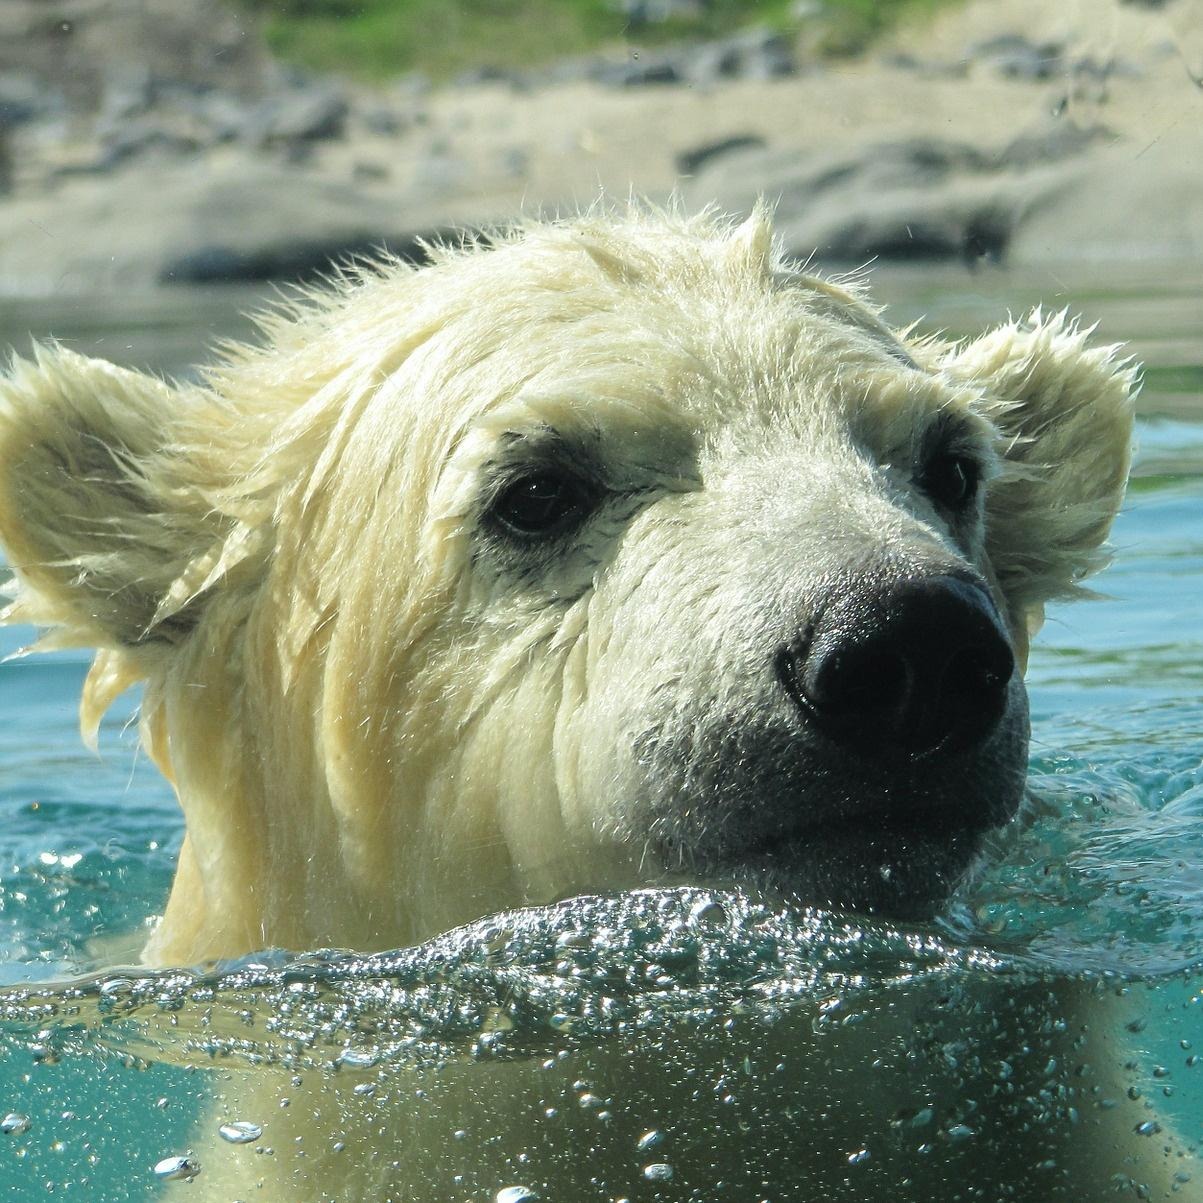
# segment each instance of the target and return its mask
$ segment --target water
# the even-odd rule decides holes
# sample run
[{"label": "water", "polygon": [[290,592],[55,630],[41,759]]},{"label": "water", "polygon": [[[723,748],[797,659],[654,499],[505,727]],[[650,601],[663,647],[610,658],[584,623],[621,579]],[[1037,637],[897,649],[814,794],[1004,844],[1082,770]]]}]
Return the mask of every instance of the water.
[{"label": "water", "polygon": [[[1130,497],[1115,529],[1116,562],[1096,584],[1103,600],[1052,609],[1031,660],[1033,814],[1000,837],[989,866],[936,925],[913,929],[782,910],[760,899],[683,890],[590,900],[482,922],[416,950],[362,958],[271,954],[197,974],[92,971],[129,962],[167,891],[182,830],[169,790],[135,749],[130,697],[107,718],[98,760],[79,745],[75,710],[86,661],[81,653],[17,660],[0,667],[0,1196],[125,1200],[213,1197],[630,1200],[1089,1198],[1147,1181],[1153,1197],[1203,1198],[1203,1174],[1192,1153],[1203,1138],[1203,357],[1197,281],[1151,265],[1143,277],[884,272],[875,286],[899,322],[926,313],[932,326],[966,335],[1038,300],[1087,312],[1150,364],[1141,401],[1140,446]],[[175,371],[196,359],[205,333],[241,333],[245,294],[211,293],[128,307],[0,307],[0,343],[52,330],[86,352]],[[1099,1144],[1125,1143],[1127,1161],[1100,1169]],[[2,631],[0,646],[14,651],[29,633]]]}]

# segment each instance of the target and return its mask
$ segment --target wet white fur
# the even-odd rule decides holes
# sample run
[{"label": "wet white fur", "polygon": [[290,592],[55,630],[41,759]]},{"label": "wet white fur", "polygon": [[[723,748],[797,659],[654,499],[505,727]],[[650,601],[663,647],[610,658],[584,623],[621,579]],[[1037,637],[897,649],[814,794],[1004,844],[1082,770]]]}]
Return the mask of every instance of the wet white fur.
[{"label": "wet white fur", "polygon": [[[750,531],[716,500],[727,489],[760,516],[769,554],[777,515],[800,503],[765,468],[789,460],[812,477],[810,521],[838,529],[847,545],[887,540],[898,521],[946,538],[935,521],[891,507],[890,467],[935,410],[965,415],[991,470],[972,559],[994,585],[1022,656],[1047,599],[1068,595],[1095,569],[1126,478],[1134,370],[1063,315],[1036,312],[963,345],[914,340],[890,330],[853,284],[822,280],[781,263],[764,212],[735,228],[715,218],[635,211],[537,225],[437,255],[420,271],[391,261],[356,271],[265,319],[262,346],[229,348],[198,384],[173,384],[48,345],[0,379],[0,534],[18,583],[9,618],[50,628],[47,645],[97,648],[81,709],[86,734],[121,689],[144,680],[143,741],[180,796],[188,831],[170,903],[145,955],[153,963],[181,963],[270,946],[392,947],[496,908],[654,876],[604,769],[631,686],[653,670],[639,633],[690,612],[681,637],[702,638],[741,606],[740,583],[723,566]],[[481,471],[512,429],[573,427],[604,444],[620,470],[661,497],[597,545],[564,557],[526,589],[474,555]],[[687,564],[688,572],[647,583],[659,564]],[[617,579],[598,586],[599,562]]]}]

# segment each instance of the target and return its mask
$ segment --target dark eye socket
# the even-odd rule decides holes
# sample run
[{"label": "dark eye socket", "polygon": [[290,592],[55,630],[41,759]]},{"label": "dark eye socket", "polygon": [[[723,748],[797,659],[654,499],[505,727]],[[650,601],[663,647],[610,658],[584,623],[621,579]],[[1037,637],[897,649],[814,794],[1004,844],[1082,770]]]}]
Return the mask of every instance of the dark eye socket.
[{"label": "dark eye socket", "polygon": [[562,533],[583,521],[596,503],[596,493],[583,481],[567,472],[553,469],[542,469],[523,474],[504,486],[490,507],[489,514],[497,523],[510,532],[523,536],[549,536]]},{"label": "dark eye socket", "polygon": [[975,497],[980,482],[981,470],[977,462],[969,456],[951,451],[944,451],[932,457],[918,478],[918,484],[934,503],[951,510],[964,509]]}]

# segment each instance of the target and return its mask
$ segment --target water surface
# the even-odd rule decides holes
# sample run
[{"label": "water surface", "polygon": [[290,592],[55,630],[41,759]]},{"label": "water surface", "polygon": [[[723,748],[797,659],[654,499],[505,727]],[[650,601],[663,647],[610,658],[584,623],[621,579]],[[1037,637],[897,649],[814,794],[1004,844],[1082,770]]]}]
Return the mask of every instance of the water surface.
[{"label": "water surface", "polygon": [[[479,924],[417,950],[371,958],[266,956],[201,974],[112,974],[23,991],[129,959],[165,898],[182,829],[171,793],[135,747],[130,696],[106,719],[98,759],[79,744],[75,711],[86,661],[82,653],[14,660],[0,667],[0,1004],[6,1051],[0,1064],[0,1112],[16,1116],[0,1139],[0,1188],[10,1196],[120,1200],[189,1195],[185,1181],[155,1177],[154,1164],[189,1151],[222,1118],[211,1097],[254,1063],[276,1065],[283,1098],[295,1072],[338,1102],[299,1134],[327,1156],[377,1156],[402,1114],[429,1147],[427,1199],[493,1199],[507,1187],[537,1188],[545,1198],[715,1199],[788,1198],[815,1147],[844,1159],[824,1182],[831,1197],[1075,1198],[1074,1135],[1118,1110],[1126,1130],[1173,1144],[1183,1198],[1203,1197],[1203,1181],[1190,1154],[1203,1132],[1203,588],[1203,321],[1199,283],[1150,264],[1141,276],[1115,273],[879,271],[875,287],[896,319],[965,336],[1036,303],[1079,310],[1101,321],[1100,338],[1126,342],[1147,363],[1134,482],[1115,531],[1116,562],[1096,583],[1101,600],[1051,608],[1028,669],[1033,719],[1031,816],[999,837],[991,862],[934,926],[907,928],[782,910],[758,899],[674,890],[575,904]],[[246,333],[247,293],[216,292],[123,303],[0,304],[0,344],[53,334],[85,352],[170,372],[185,372],[211,336]],[[266,1129],[243,1146],[214,1139],[196,1183],[220,1180],[223,1159],[256,1157],[286,1179],[297,1153],[279,1110],[225,1115]],[[1119,1042],[1105,1029],[1066,1034],[1085,1002],[1099,999]],[[1048,1156],[1007,1151],[1018,1130],[1048,1132]],[[13,652],[30,632],[4,630],[0,647]],[[992,1173],[997,1196],[972,1193]]]}]

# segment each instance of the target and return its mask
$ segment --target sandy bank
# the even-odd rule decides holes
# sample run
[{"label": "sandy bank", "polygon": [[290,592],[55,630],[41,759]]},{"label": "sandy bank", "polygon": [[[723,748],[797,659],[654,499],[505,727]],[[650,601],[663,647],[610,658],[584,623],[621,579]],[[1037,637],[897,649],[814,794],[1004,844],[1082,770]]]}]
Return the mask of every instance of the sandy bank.
[{"label": "sandy bank", "polygon": [[904,31],[868,59],[836,65],[801,62],[786,76],[620,87],[581,77],[551,84],[511,78],[430,91],[410,82],[372,92],[323,81],[292,82],[268,106],[233,108],[221,92],[180,90],[98,120],[31,121],[10,129],[11,188],[0,200],[0,290],[12,294],[139,288],[180,281],[285,277],[312,269],[340,252],[386,243],[406,252],[419,234],[505,220],[521,210],[572,208],[604,192],[665,198],[676,189],[691,207],[712,202],[739,213],[762,194],[778,202],[781,229],[792,252],[838,262],[872,257],[999,258],[1018,263],[1113,257],[1203,257],[1203,92],[1190,76],[1203,73],[1203,7],[1186,0],[1155,6],[1094,0],[1052,6],[1027,0],[978,0],[922,31]]}]

